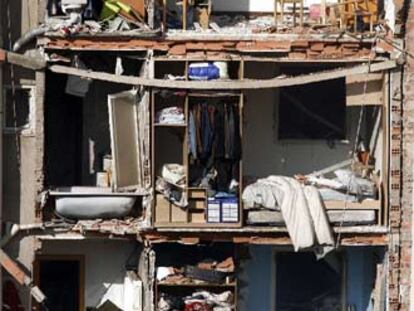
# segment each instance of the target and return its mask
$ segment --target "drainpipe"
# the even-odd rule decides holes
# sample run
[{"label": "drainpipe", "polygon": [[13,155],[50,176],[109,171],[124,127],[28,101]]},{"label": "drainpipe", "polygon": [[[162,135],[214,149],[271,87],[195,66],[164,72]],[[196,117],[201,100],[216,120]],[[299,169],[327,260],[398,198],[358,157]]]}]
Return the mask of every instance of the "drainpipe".
[{"label": "drainpipe", "polygon": [[[29,287],[31,295],[37,302],[42,303],[46,298],[37,286],[33,286],[31,277],[27,275],[18,265],[18,264],[5,253],[3,249],[6,244],[21,231],[25,230],[29,231],[43,228],[43,224],[35,224],[29,225],[14,226],[14,227],[10,234],[3,235],[0,225],[0,234],[2,237],[0,240],[0,264],[16,281],[19,285]],[[4,112],[3,79],[2,81],[3,73],[3,66],[7,59],[7,52],[1,49],[0,50],[0,123],[0,185],[3,183],[3,168],[2,164],[3,160],[3,128]],[[0,186],[0,220],[2,221],[3,196],[2,187]],[[0,268],[0,305],[3,306],[2,288],[3,280]],[[0,41],[2,33],[0,27]]]}]

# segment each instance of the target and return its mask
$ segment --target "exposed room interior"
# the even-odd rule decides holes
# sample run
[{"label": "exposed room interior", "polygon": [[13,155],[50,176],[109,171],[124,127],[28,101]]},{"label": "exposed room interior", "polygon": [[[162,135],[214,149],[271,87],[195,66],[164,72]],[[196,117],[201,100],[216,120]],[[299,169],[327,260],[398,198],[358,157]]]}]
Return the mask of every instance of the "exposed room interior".
[{"label": "exposed room interior", "polygon": [[[364,311],[377,302],[384,287],[383,281],[385,249],[372,247],[346,248],[318,260],[313,252],[294,253],[289,247],[264,245],[238,245],[233,248],[225,243],[190,245],[168,244],[154,245],[156,273],[155,297],[159,309],[188,306],[192,304],[192,297],[201,296],[196,293],[207,292],[213,300],[218,300],[220,295],[229,299],[226,303],[235,304],[238,310],[251,310],[258,306],[267,310],[287,311],[318,310],[347,310],[351,308]],[[232,270],[234,264],[237,268]]]},{"label": "exposed room interior", "polygon": [[[137,173],[129,179],[120,174],[126,171],[134,171],[127,167],[123,167],[123,171],[115,169],[120,162],[130,163],[129,159],[135,155],[128,145],[128,137],[133,137],[133,132],[117,145],[114,141],[114,137],[125,134],[111,126],[122,111],[112,111],[109,96],[119,94],[131,90],[130,86],[116,83],[93,81],[52,74],[47,76],[48,87],[46,91],[45,118],[45,145],[48,152],[45,158],[45,181],[52,198],[43,212],[46,218],[51,218],[53,213],[68,220],[75,220],[79,218],[90,219],[97,217],[102,217],[106,219],[130,217],[137,218],[142,217],[142,212],[141,194],[134,191],[138,188],[136,178],[129,183]],[[130,58],[126,56],[123,60],[124,68],[120,69],[119,62],[116,57],[105,57],[92,59],[87,53],[81,57],[77,56],[74,61],[80,66],[84,65],[84,61],[93,68],[101,70],[113,70],[117,68],[125,74],[139,74],[143,62],[135,56]],[[80,209],[80,214],[65,213],[65,200],[71,205],[76,204]],[[136,118],[133,113],[135,109],[135,101],[122,106],[129,109],[128,113],[133,123]],[[126,154],[127,158],[120,157],[119,148],[124,145],[129,150]],[[124,180],[131,189],[121,189],[120,181]],[[95,209],[97,215],[93,211],[98,201],[102,208]],[[115,147],[115,158],[112,151]],[[137,156],[133,160],[138,161]]]},{"label": "exposed room interior", "polygon": [[[376,225],[386,221],[382,207],[383,190],[388,187],[383,184],[386,170],[387,119],[383,112],[383,75],[361,76],[354,78],[342,78],[301,85],[261,90],[209,92],[154,89],[152,97],[153,131],[152,138],[153,176],[157,194],[155,198],[155,225],[160,227],[177,226],[239,226],[245,224],[283,226],[282,218],[270,208],[256,209],[255,203],[261,204],[260,198],[247,203],[244,194],[248,186],[274,175],[294,177],[304,183],[318,186],[332,223],[344,225]],[[234,61],[225,66],[226,62],[220,61],[229,72],[223,76],[232,79],[267,79],[329,70],[348,65],[343,63],[316,63],[244,61],[239,65]],[[240,149],[236,166],[220,166],[220,144],[227,141],[218,139],[221,134],[214,129],[220,125],[220,112],[217,105],[237,105],[236,131],[232,145]],[[191,69],[195,62],[188,61],[174,62],[160,60],[155,62],[156,73],[161,77],[169,74],[191,80]],[[217,200],[231,206],[223,221],[212,212]],[[347,187],[351,179],[362,183],[365,190],[352,190],[351,194],[339,189]],[[162,175],[169,167],[177,173],[175,181],[169,181]],[[211,126],[202,121],[204,109],[215,116],[209,118]],[[250,196],[265,196],[264,191],[250,188]],[[338,181],[345,176],[342,186],[333,186],[328,179]],[[342,210],[345,204],[349,209],[345,217]],[[214,138],[209,138],[205,131],[211,131]],[[201,111],[196,110],[200,103]],[[162,72],[157,71],[157,64]]]},{"label": "exposed room interior", "polygon": [[[34,270],[34,281],[44,289],[46,294],[54,299],[47,302],[46,306],[51,310],[98,310],[106,305],[112,305],[121,310],[129,307],[131,302],[142,304],[143,298],[143,282],[147,279],[147,275],[140,275],[139,260],[143,246],[133,241],[123,240],[115,240],[111,241],[95,239],[86,241],[73,240],[69,244],[58,241],[42,240],[42,248],[35,257]],[[128,290],[138,290],[133,296],[127,297]],[[104,259],[109,253],[113,254],[110,261]]]}]

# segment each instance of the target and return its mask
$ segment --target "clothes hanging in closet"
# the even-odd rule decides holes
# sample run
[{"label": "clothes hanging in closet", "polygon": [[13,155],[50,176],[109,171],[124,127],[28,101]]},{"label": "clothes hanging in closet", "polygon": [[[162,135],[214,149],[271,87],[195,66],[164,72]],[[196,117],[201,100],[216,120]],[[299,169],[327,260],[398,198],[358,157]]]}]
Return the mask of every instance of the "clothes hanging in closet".
[{"label": "clothes hanging in closet", "polygon": [[202,178],[208,175],[214,168],[217,172],[215,178],[215,190],[220,191],[228,191],[231,180],[238,180],[238,162],[241,157],[240,123],[237,105],[230,103],[204,103],[195,104],[191,106],[189,118],[188,140],[189,146],[188,150],[192,167],[189,180],[192,185],[198,186]]}]

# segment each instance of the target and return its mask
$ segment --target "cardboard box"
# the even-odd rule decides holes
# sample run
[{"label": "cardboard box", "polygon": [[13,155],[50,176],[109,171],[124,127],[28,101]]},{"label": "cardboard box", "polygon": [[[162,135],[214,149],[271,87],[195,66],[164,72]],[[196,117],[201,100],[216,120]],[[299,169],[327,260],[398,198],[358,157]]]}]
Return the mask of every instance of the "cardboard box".
[{"label": "cardboard box", "polygon": [[97,172],[96,175],[96,186],[99,187],[108,187],[110,186],[110,182],[109,175],[107,172]]},{"label": "cardboard box", "polygon": [[171,204],[171,222],[175,222],[186,223],[188,222],[187,211],[173,204]]},{"label": "cardboard box", "polygon": [[166,222],[170,222],[170,202],[166,199],[160,194],[156,194],[155,211],[155,222],[158,223]]},{"label": "cardboard box", "polygon": [[205,200],[189,200],[189,204],[188,208],[191,210],[205,210],[206,206]]},{"label": "cardboard box", "polygon": [[202,189],[189,189],[188,191],[188,195],[189,199],[205,199],[207,197],[206,190]]},{"label": "cardboard box", "polygon": [[205,211],[194,211],[190,213],[190,219],[191,223],[195,223],[198,224],[202,223],[206,223]]},{"label": "cardboard box", "polygon": [[111,171],[112,171],[112,156],[110,155],[105,155],[103,158],[103,170],[108,172]]}]

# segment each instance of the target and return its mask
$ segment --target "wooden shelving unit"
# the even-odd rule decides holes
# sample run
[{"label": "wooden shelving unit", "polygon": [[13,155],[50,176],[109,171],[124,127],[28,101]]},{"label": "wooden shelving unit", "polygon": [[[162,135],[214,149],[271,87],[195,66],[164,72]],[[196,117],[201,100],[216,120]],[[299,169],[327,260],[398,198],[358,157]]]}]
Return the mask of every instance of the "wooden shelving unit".
[{"label": "wooden shelving unit", "polygon": [[[184,167],[187,174],[185,190],[189,205],[184,209],[176,206],[163,197],[161,193],[155,192],[154,208],[155,224],[156,227],[238,227],[242,226],[242,206],[241,202],[242,182],[242,161],[239,161],[239,173],[238,180],[239,184],[238,197],[238,222],[219,222],[209,223],[207,220],[207,214],[208,198],[206,189],[199,187],[193,187],[188,184],[188,179],[190,167],[188,156],[188,131],[187,124],[178,125],[158,124],[153,122],[152,129],[152,150],[154,167],[153,176],[157,176],[156,170],[160,168],[157,153],[154,147],[157,145],[157,132],[162,131],[167,131],[174,132],[181,137],[181,146],[176,147],[181,150],[182,156],[181,163]],[[239,94],[229,94],[217,96],[212,96],[205,94],[201,97],[204,101],[212,98],[216,99],[220,97],[229,99],[237,102],[240,119],[240,135],[242,135],[242,123],[243,97],[240,92]],[[189,106],[191,101],[197,101],[198,95],[188,93],[185,97],[184,111],[188,114]],[[157,107],[156,97],[154,93],[152,97],[154,99],[152,106],[153,113],[156,113]],[[165,164],[174,162],[168,161]]]},{"label": "wooden shelving unit", "polygon": [[[156,177],[159,173],[162,164],[175,163],[183,165],[186,172],[186,183],[184,191],[188,199],[188,206],[184,208],[179,207],[169,202],[161,193],[155,192],[154,205],[154,227],[242,227],[242,206],[241,202],[242,184],[242,160],[239,161],[238,192],[237,198],[238,204],[238,210],[237,221],[219,222],[208,222],[207,211],[208,213],[208,197],[206,189],[189,185],[190,167],[188,151],[188,124],[189,112],[192,106],[200,102],[207,103],[215,102],[223,100],[232,105],[237,105],[238,109],[240,135],[242,138],[243,110],[243,104],[244,98],[242,92],[184,92],[178,91],[172,96],[167,106],[174,106],[173,102],[180,102],[182,106],[185,116],[185,122],[182,124],[162,124],[156,123],[155,117],[158,111],[166,106],[162,99],[157,95],[160,90],[153,89],[151,99],[152,122],[151,130],[153,174],[154,178],[153,183],[155,185]],[[180,144],[174,147],[179,155],[170,160],[166,158],[167,153],[175,153],[170,143],[171,140],[160,136],[162,131],[168,131],[172,136],[179,137]],[[234,79],[241,79],[243,76],[242,67],[240,62],[232,62],[232,67],[229,76]],[[183,76],[188,79],[187,73],[190,61],[182,61],[179,66],[175,65],[174,70],[174,74]],[[166,74],[163,64],[163,60],[159,62],[155,61],[155,76],[162,76]],[[163,143],[160,139],[164,139],[165,144],[162,151],[156,147]]]}]

